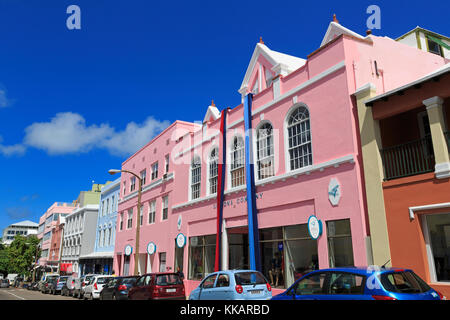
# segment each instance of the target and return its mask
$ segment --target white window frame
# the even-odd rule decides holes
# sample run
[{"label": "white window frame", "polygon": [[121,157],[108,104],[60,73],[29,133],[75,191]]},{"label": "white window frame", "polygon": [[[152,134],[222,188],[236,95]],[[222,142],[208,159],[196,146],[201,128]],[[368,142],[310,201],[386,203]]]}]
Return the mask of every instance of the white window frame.
[{"label": "white window frame", "polygon": [[157,161],[151,165],[152,172],[151,175],[151,179],[152,181],[158,178],[158,161]]},{"label": "white window frame", "polygon": [[148,218],[148,224],[154,224],[156,221],[156,200],[151,200],[153,201],[149,201]]},{"label": "white window frame", "polygon": [[130,192],[132,192],[136,190],[136,177],[132,176],[130,179]]},{"label": "white window frame", "polygon": [[[168,195],[162,197],[162,211],[161,220],[163,221],[168,220],[168,208],[169,210],[168,201]],[[164,218],[165,212],[164,214],[164,210],[167,210],[166,214],[166,218]]]},{"label": "white window frame", "polygon": [[[257,181],[266,179],[275,176],[275,148],[274,141],[275,141],[273,129],[273,125],[268,121],[261,121],[257,128],[255,133],[256,139],[254,139],[254,159],[256,159],[256,173],[255,178]],[[265,146],[265,149],[269,149],[272,154],[266,154],[260,158],[260,152],[261,144],[265,144],[267,141],[267,136],[264,136],[262,140],[260,136],[260,131],[262,127],[267,126],[268,125],[271,127],[270,140],[271,145]],[[271,174],[261,179],[260,161],[261,162],[266,160],[271,160],[271,167],[268,168]]]},{"label": "white window frame", "polygon": [[142,186],[146,184],[146,169],[145,169],[141,171],[140,174],[141,179],[142,183]]},{"label": "white window frame", "polygon": [[191,163],[190,170],[190,200],[192,200],[200,198],[201,194],[201,172],[202,168],[201,163],[201,158],[198,156],[194,156],[194,157]]},{"label": "white window frame", "polygon": [[[127,212],[128,212],[127,221],[127,229],[132,229],[133,227],[133,210],[134,212],[133,208],[129,208]],[[130,224],[131,221],[131,226],[129,226]]]},{"label": "white window frame", "polygon": [[[293,105],[288,112],[284,122],[284,126],[285,158],[285,171],[288,172],[297,170],[303,168],[310,167],[314,164],[313,153],[314,155],[313,148],[313,138],[311,124],[311,115],[308,106],[305,104],[300,102]],[[296,148],[289,148],[289,128],[295,125],[289,125],[289,121],[294,112],[299,108],[303,108],[301,107],[305,108],[308,113],[309,129],[309,135],[310,137],[309,142],[301,143],[300,146],[303,145],[310,144],[311,156],[311,163],[297,168],[292,169],[290,164],[291,160],[290,155],[290,150]],[[299,145],[295,146],[298,147]]]},{"label": "white window frame", "polygon": [[[230,167],[229,171],[230,179],[230,183],[229,185],[231,189],[239,187],[245,185],[246,181],[245,170],[245,142],[244,138],[240,135],[235,135],[231,140],[231,144],[229,149],[230,151]],[[237,144],[237,148],[235,148],[236,142],[242,141],[242,145]],[[241,180],[241,178],[243,182],[239,184],[234,183]],[[233,177],[233,173],[239,174],[237,177]],[[242,171],[242,175],[240,175],[239,172]]]},{"label": "white window frame", "polygon": [[[219,171],[218,173],[219,167],[218,169],[219,159],[219,149],[217,146],[213,146],[210,151],[208,155],[207,179],[207,193],[210,195],[217,194],[218,188],[218,179]],[[213,162],[213,161],[215,161],[216,170],[212,168]],[[215,191],[214,193],[212,189],[215,184]],[[214,159],[212,156],[213,151],[215,154]]]}]

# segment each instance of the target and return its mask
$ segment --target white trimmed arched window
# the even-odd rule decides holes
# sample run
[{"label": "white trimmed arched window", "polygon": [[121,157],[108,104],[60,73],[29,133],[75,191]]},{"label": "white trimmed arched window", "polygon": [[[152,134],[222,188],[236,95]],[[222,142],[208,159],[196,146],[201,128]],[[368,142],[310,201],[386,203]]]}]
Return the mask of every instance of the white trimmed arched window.
[{"label": "white trimmed arched window", "polygon": [[274,176],[274,156],[273,133],[273,129],[270,123],[266,122],[261,125],[257,130],[257,139],[256,143],[257,153],[257,170],[258,180],[263,179]]},{"label": "white trimmed arched window", "polygon": [[233,188],[245,184],[245,159],[244,150],[245,144],[243,138],[240,136],[234,136],[231,147],[231,166],[230,170],[231,178],[231,187]]},{"label": "white trimmed arched window", "polygon": [[200,197],[201,181],[201,161],[200,157],[196,156],[195,156],[191,164],[191,200],[196,199]]},{"label": "white trimmed arched window", "polygon": [[307,166],[312,165],[312,152],[309,111],[305,106],[299,106],[291,112],[287,120],[288,147],[289,159],[289,166],[290,170],[293,170]]},{"label": "white trimmed arched window", "polygon": [[211,152],[209,156],[209,194],[213,194],[217,193],[218,175],[218,148],[214,148]]}]

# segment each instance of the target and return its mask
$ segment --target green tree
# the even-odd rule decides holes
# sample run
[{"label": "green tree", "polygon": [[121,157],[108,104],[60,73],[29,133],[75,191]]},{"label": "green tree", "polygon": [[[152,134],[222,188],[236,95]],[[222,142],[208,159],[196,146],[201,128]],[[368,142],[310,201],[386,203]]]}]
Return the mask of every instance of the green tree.
[{"label": "green tree", "polygon": [[39,243],[39,239],[35,236],[24,237],[20,235],[16,235],[12,243],[8,248],[8,273],[17,273],[24,276],[29,277],[33,268],[37,258],[40,254],[38,247]]},{"label": "green tree", "polygon": [[7,275],[8,271],[9,262],[8,255],[8,248],[2,244],[0,244],[0,274],[2,274],[5,276]]}]

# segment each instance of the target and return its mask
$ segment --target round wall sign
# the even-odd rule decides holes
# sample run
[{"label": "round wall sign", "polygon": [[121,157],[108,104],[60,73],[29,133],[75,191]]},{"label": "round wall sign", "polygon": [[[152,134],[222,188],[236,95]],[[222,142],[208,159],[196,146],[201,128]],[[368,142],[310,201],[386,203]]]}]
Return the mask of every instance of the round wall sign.
[{"label": "round wall sign", "polygon": [[132,254],[132,247],[129,245],[127,245],[124,250],[125,255],[129,256],[130,255]]},{"label": "round wall sign", "polygon": [[148,243],[147,248],[147,253],[151,255],[155,253],[156,251],[156,246],[153,242],[149,242],[151,243]]},{"label": "round wall sign", "polygon": [[180,233],[179,233],[176,238],[176,242],[178,247],[181,248],[185,246],[186,242],[186,236],[184,234]]},{"label": "round wall sign", "polygon": [[322,222],[319,220],[318,220],[316,216],[310,216],[307,224],[309,233],[312,239],[316,240],[317,239],[321,236],[322,232]]}]

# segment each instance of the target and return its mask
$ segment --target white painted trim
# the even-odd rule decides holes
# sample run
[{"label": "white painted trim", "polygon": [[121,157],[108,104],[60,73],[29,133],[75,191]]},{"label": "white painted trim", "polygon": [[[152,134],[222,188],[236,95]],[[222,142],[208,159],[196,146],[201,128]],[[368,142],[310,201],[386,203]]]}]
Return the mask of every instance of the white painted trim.
[{"label": "white painted trim", "polygon": [[[315,165],[310,166],[294,170],[278,176],[275,176],[260,180],[254,184],[257,186],[262,186],[269,183],[274,183],[285,180],[292,177],[296,178],[300,175],[306,174],[307,176],[313,172],[323,170],[329,168],[335,168],[339,167],[339,165],[347,163],[354,163],[355,159],[353,154],[345,156],[328,161]],[[193,205],[204,201],[208,201],[216,198],[216,195],[211,195],[206,197],[197,199],[172,206],[172,209],[178,209]],[[225,194],[230,194],[245,191],[247,185],[243,185],[238,187],[229,189],[223,193]]]},{"label": "white painted trim", "polygon": [[430,239],[428,225],[426,219],[426,215],[423,215],[421,219],[423,234],[425,242],[426,251],[429,269],[431,282],[436,282],[437,280],[436,272],[431,245],[431,241]]},{"label": "white painted trim", "polygon": [[[167,174],[167,178],[165,180],[162,178],[159,179],[149,184],[145,187],[142,190],[142,194],[147,191],[152,189],[155,188],[163,183],[172,179],[174,179],[174,174],[173,172]],[[118,204],[124,203],[125,202],[137,196],[138,195],[138,191],[134,191],[133,193],[129,194],[121,199],[119,200]]]},{"label": "white painted trim", "polygon": [[442,203],[426,205],[421,206],[409,207],[409,216],[412,221],[415,217],[415,211],[420,211],[429,210],[446,208],[450,208],[450,202],[446,202],[448,203]]},{"label": "white painted trim", "polygon": [[358,98],[359,95],[364,95],[371,91],[376,91],[376,86],[372,83],[368,82],[370,83],[367,83],[361,87],[357,89],[354,93],[354,95]]},{"label": "white painted trim", "polygon": [[[279,96],[273,100],[253,111],[252,112],[252,118],[256,115],[262,112],[266,109],[271,107],[281,101],[291,96],[297,94],[301,90],[310,86],[331,74],[345,67],[345,60],[344,60],[326,70],[285,93]],[[177,154],[175,158],[177,158],[184,154],[189,152],[220,134],[218,132],[208,137],[186,149]],[[239,124],[244,121],[243,117],[225,126],[227,130],[231,129]]]},{"label": "white painted trim", "polygon": [[444,163],[439,163],[435,165],[435,175],[437,179],[442,179],[449,178],[450,176],[450,162],[442,162]]}]

